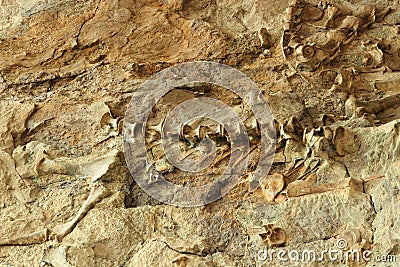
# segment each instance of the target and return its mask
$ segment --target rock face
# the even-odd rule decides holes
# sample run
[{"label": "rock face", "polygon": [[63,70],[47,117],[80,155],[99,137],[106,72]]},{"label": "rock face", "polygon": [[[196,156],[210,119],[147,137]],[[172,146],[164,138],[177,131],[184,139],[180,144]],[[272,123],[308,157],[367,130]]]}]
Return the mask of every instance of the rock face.
[{"label": "rock face", "polygon": [[[400,44],[399,40],[400,7],[396,1],[322,1],[306,0],[284,1],[252,0],[248,1],[112,0],[71,1],[67,0],[0,0],[0,225],[0,266],[319,266],[398,266],[400,261],[400,64]],[[210,84],[190,84],[173,90],[157,103],[146,126],[146,148],[156,168],[172,182],[197,186],[211,181],[213,176],[222,173],[230,155],[229,139],[215,121],[195,121],[181,129],[180,136],[187,157],[196,158],[198,141],[205,138],[216,140],[218,155],[212,167],[199,174],[186,174],[169,163],[160,144],[162,119],[176,106],[186,100],[203,96],[219,99],[237,112],[243,121],[249,136],[251,151],[247,170],[236,187],[220,200],[202,207],[181,208],[165,205],[147,195],[133,180],[124,160],[122,129],[125,113],[132,96],[142,83],[159,71],[179,63],[201,60],[223,63],[242,71],[254,81],[267,99],[275,119],[277,137],[275,158],[270,173],[255,192],[249,191],[249,184],[260,155],[258,126],[247,104],[230,91]],[[260,256],[264,249],[321,251],[338,248],[342,251],[373,252],[369,259],[336,262],[326,257],[320,261],[269,260]]]}]

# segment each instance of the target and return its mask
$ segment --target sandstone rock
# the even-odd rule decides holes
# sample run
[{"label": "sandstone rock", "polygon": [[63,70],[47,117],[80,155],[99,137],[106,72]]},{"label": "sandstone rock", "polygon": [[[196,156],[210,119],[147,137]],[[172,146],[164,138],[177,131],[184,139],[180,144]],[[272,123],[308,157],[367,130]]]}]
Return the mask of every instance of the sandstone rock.
[{"label": "sandstone rock", "polygon": [[[320,251],[335,247],[339,239],[345,240],[349,249],[370,250],[375,254],[399,256],[399,160],[400,155],[399,120],[400,109],[399,92],[400,71],[399,5],[391,2],[314,0],[281,1],[251,0],[186,1],[178,0],[152,1],[96,0],[80,1],[58,0],[0,0],[0,232],[0,265],[9,266],[306,266],[303,262],[262,261],[257,258],[261,249],[313,250]],[[169,163],[160,144],[163,119],[176,105],[190,99],[204,97],[219,99],[233,109],[246,126],[251,148],[247,169],[237,186],[222,199],[199,208],[179,208],[165,205],[147,195],[135,182],[124,161],[122,127],[128,103],[143,82],[159,71],[183,62],[201,60],[228,64],[249,76],[258,86],[267,100],[275,119],[277,137],[275,158],[270,174],[259,190],[248,191],[261,153],[259,125],[247,103],[231,92],[213,85],[196,83],[183,85],[161,99],[154,108],[146,126],[146,138],[149,158],[170,183],[198,186],[210,182],[223,171],[231,155],[229,138],[219,123],[197,118],[178,131],[181,147],[189,146],[186,156],[196,158],[197,144],[206,137],[217,141],[217,155],[213,165],[201,173],[186,173]],[[307,266],[357,266],[365,263],[336,263],[325,261],[312,263]],[[137,111],[144,104],[138,100]],[[376,266],[374,261],[365,266]]]}]

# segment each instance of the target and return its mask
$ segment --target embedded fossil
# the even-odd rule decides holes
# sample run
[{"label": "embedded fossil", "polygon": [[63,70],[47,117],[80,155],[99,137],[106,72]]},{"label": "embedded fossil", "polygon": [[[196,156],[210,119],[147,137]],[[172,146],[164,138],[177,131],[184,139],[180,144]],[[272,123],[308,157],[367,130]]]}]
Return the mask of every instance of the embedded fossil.
[{"label": "embedded fossil", "polygon": [[323,133],[325,132],[325,128],[324,127],[320,127],[316,129],[314,128],[309,131],[309,132],[305,131],[303,137],[303,143],[305,143],[307,151],[306,153],[311,155],[312,156],[317,157],[321,157],[325,158],[327,157],[326,153],[327,149],[325,149],[328,145]]},{"label": "embedded fossil", "polygon": [[297,7],[300,3],[300,1],[299,0],[295,0],[291,2],[286,10],[285,16],[284,27],[284,31],[287,31],[292,29],[293,28],[293,24],[295,20],[296,15],[298,15],[298,12]]},{"label": "embedded fossil", "polygon": [[258,32],[258,36],[260,40],[261,46],[262,48],[266,48],[267,49],[271,47],[270,40],[271,37],[270,36],[265,28],[261,28]]},{"label": "embedded fossil", "polygon": [[74,175],[87,177],[91,177],[91,182],[94,182],[106,176],[109,169],[113,163],[118,161],[118,150],[115,149],[102,156],[92,155],[82,160],[78,159],[59,158],[55,157],[56,152],[52,151],[51,147],[39,142],[34,141],[22,146],[17,147],[13,152],[13,157],[16,163],[16,169],[22,178],[36,177],[42,175],[53,173],[57,174]]},{"label": "embedded fossil", "polygon": [[355,228],[349,227],[340,234],[339,235],[338,237],[341,239],[345,240],[347,244],[347,248],[350,248],[359,243],[362,241],[361,236],[359,229]]},{"label": "embedded fossil", "polygon": [[273,247],[281,246],[285,244],[287,240],[287,237],[286,232],[283,228],[277,227],[276,227],[272,224],[268,224],[264,226],[266,233],[260,234],[263,240],[268,246]]},{"label": "embedded fossil", "polygon": [[357,142],[356,136],[353,134],[347,129],[341,126],[339,126],[339,127],[335,129],[333,137],[333,143],[335,146],[336,151],[339,156],[343,156],[347,153],[353,153],[357,151],[359,147],[359,145]]},{"label": "embedded fossil", "polygon": [[317,186],[313,186],[313,183],[305,181],[299,180],[288,184],[287,189],[287,196],[290,198],[297,197],[309,194],[314,194],[346,188],[350,188],[356,191],[364,192],[363,180],[351,177],[340,180],[340,181],[336,183],[324,184]]},{"label": "embedded fossil", "polygon": [[353,68],[341,68],[335,80],[335,84],[332,85],[331,91],[336,92],[341,91],[348,92],[352,92],[352,86],[353,86],[352,82],[354,78],[355,69]]},{"label": "embedded fossil", "polygon": [[[214,150],[204,153],[200,144],[205,140],[210,139],[215,144],[216,152],[215,158],[212,165],[217,167],[222,161],[230,156],[232,152],[230,149],[230,137],[223,125],[216,121],[205,116],[199,116],[180,125],[179,129],[177,129],[179,142],[177,146],[171,146],[165,148],[162,141],[163,135],[163,131],[170,131],[164,128],[164,119],[159,117],[151,117],[146,126],[146,147],[151,160],[156,170],[160,173],[171,173],[176,170],[166,157],[166,153],[172,153],[179,156],[178,161],[189,158],[193,160],[208,159],[214,154]],[[232,109],[237,113],[238,117],[242,120],[247,132],[247,136],[253,148],[250,152],[254,151],[255,145],[259,139],[259,127],[256,119],[248,106],[238,97],[230,103]],[[233,164],[238,164],[238,161]]]},{"label": "embedded fossil", "polygon": [[303,126],[300,123],[296,117],[292,117],[287,120],[284,123],[280,124],[279,135],[280,133],[280,138],[287,139],[293,139],[297,141],[299,141],[300,140],[304,130]]},{"label": "embedded fossil", "polygon": [[188,257],[184,255],[180,255],[171,260],[171,262],[174,266],[185,267],[187,266]]},{"label": "embedded fossil", "polygon": [[160,173],[168,173],[173,171],[174,170],[174,166],[170,164],[168,160],[164,157],[155,162],[155,169]]},{"label": "embedded fossil", "polygon": [[275,174],[267,176],[265,180],[261,185],[261,190],[266,201],[268,202],[272,202],[279,193],[280,192],[281,192],[284,187],[285,183],[283,175],[276,173]]},{"label": "embedded fossil", "polygon": [[333,21],[341,12],[342,11],[338,8],[334,6],[328,6],[326,10],[327,16],[327,18],[324,25],[326,29],[327,28],[334,27]]},{"label": "embedded fossil", "polygon": [[34,232],[27,235],[10,238],[4,240],[0,240],[0,246],[9,245],[25,245],[38,244],[47,241],[48,237],[49,231],[46,227],[45,229]]},{"label": "embedded fossil", "polygon": [[298,45],[300,46],[296,47],[296,51],[299,56],[299,60],[305,62],[307,61],[314,56],[316,52],[314,47],[311,45],[305,44],[307,45]]},{"label": "embedded fossil", "polygon": [[324,16],[324,12],[321,8],[312,6],[307,6],[306,8],[302,10],[301,15],[301,19],[304,21],[315,21],[320,19]]},{"label": "embedded fossil", "polygon": [[[289,65],[293,70],[310,72],[314,71],[322,66],[330,68],[357,67],[369,69],[375,67],[382,63],[383,59],[383,55],[377,43],[372,42],[364,33],[363,37],[359,38],[369,26],[375,22],[377,17],[376,12],[376,7],[373,5],[364,5],[358,9],[351,6],[342,6],[338,7],[332,4],[315,6],[303,0],[293,1],[287,9],[284,30],[281,42],[281,48],[284,56],[288,61]],[[364,49],[359,49],[357,42],[361,44]],[[379,12],[378,16],[382,16],[382,12]]]},{"label": "embedded fossil", "polygon": [[50,246],[50,247],[44,250],[42,257],[40,261],[40,265],[41,267],[50,266],[61,266],[70,267],[74,266],[72,265],[67,261],[67,257],[66,252],[68,248],[68,247],[64,245],[60,245],[62,246],[56,247]]},{"label": "embedded fossil", "polygon": [[212,138],[216,140],[219,137],[224,137],[225,133],[223,126],[213,121],[206,118],[199,118],[192,121],[188,124],[184,125],[181,127],[179,136],[181,140],[188,140],[192,147],[195,147],[199,140],[206,138]]},{"label": "embedded fossil", "polygon": [[57,226],[50,235],[50,238],[54,238],[60,241],[73,230],[80,220],[85,216],[87,212],[91,209],[107,195],[107,191],[106,188],[98,184],[92,185],[92,187],[88,197],[82,205],[78,212],[72,220],[62,225]]},{"label": "embedded fossil", "polygon": [[397,118],[399,113],[397,112],[400,108],[400,94],[393,94],[395,95],[388,96],[384,98],[370,101],[360,101],[356,99],[354,95],[351,95],[345,104],[346,112],[346,117],[353,117],[351,116],[359,117],[364,115],[369,114],[374,116],[376,120],[380,120],[384,123],[388,122]]}]

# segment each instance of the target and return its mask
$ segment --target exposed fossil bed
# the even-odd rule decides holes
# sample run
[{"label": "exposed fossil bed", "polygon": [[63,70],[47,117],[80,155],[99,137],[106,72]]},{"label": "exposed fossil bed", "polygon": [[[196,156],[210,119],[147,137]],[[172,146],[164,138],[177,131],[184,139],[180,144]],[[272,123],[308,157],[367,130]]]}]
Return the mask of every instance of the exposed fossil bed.
[{"label": "exposed fossil bed", "polygon": [[[254,0],[245,1],[145,0],[0,0],[0,266],[334,266],[398,266],[400,259],[400,51],[400,7],[397,1],[317,0],[282,1]],[[253,140],[249,166],[238,185],[222,199],[202,207],[180,208],[163,204],[147,195],[133,180],[125,164],[121,129],[128,103],[139,86],[154,73],[179,63],[198,60],[218,62],[234,67],[249,76],[264,93],[276,121],[276,153],[270,173],[258,190],[250,193],[248,185],[260,151],[257,145],[257,127],[251,119],[246,125]],[[196,184],[207,180],[207,173],[195,177],[185,176],[168,163],[157,141],[160,136],[156,129],[160,119],[177,103],[202,95],[222,99],[241,115],[247,112],[236,96],[210,85],[192,86],[177,89],[165,96],[154,111],[154,125],[148,125],[148,151],[157,169],[171,181]],[[263,262],[257,259],[257,252],[265,247],[317,251],[335,247],[339,239],[346,240],[346,250],[372,251],[373,255],[397,255],[397,263],[357,262]],[[228,155],[220,158],[210,171],[217,174],[227,161]],[[189,142],[197,134],[187,131],[181,137]],[[221,144],[222,156],[230,147]]]}]

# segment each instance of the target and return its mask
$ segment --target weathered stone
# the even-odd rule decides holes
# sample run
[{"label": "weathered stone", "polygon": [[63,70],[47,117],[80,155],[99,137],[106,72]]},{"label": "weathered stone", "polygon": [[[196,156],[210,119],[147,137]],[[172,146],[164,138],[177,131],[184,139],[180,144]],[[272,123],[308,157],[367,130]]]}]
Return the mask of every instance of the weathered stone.
[{"label": "weathered stone", "polygon": [[[11,266],[321,266],[358,266],[358,263],[259,261],[257,256],[260,249],[315,250],[320,252],[337,246],[338,240],[345,240],[349,248],[373,251],[374,255],[394,255],[400,258],[399,197],[400,142],[399,131],[400,107],[399,94],[400,68],[399,5],[393,2],[296,0],[292,1],[256,1],[220,0],[216,1],[172,0],[157,1],[95,0],[80,1],[58,0],[0,0],[0,215],[0,265]],[[246,128],[251,149],[247,169],[238,184],[222,199],[200,208],[181,208],[166,206],[149,196],[133,179],[123,159],[123,124],[128,103],[138,88],[154,74],[178,63],[201,60],[227,64],[247,74],[260,89],[267,100],[275,119],[277,138],[275,159],[266,181],[259,190],[249,191],[262,150],[260,144],[260,128],[248,103],[230,91],[211,84],[193,83],[180,85],[157,102],[145,126],[148,156],[156,168],[172,183],[196,186],[207,184],[224,171],[232,155],[230,138],[219,123],[199,117],[179,129],[179,143],[188,158],[195,159],[199,156],[197,145],[207,137],[216,142],[216,156],[211,166],[199,173],[183,172],[168,161],[160,139],[164,118],[175,106],[189,99],[204,97],[219,99],[234,110]],[[144,104],[138,100],[137,112]]]}]

